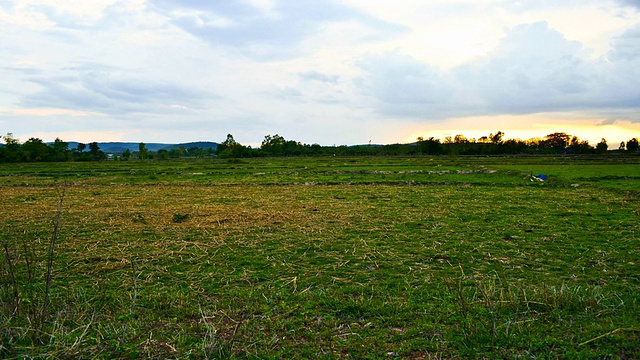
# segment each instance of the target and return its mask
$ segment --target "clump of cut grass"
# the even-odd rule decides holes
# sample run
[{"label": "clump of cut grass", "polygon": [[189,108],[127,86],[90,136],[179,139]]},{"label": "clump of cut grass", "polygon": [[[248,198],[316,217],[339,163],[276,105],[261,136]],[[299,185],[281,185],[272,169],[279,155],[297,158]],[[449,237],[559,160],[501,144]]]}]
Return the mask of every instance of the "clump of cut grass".
[{"label": "clump of cut grass", "polygon": [[[563,284],[559,286],[543,284],[536,285],[510,284],[496,274],[478,277],[466,276],[461,268],[460,276],[453,277],[445,277],[443,281],[454,304],[452,317],[459,325],[459,330],[462,337],[459,341],[465,356],[477,353],[479,349],[485,349],[488,353],[499,354],[506,348],[510,348],[523,339],[533,339],[550,327],[555,327],[554,323],[570,318],[574,321],[596,321],[605,313],[617,311],[626,306],[621,298],[616,294],[606,296],[601,287]],[[580,344],[584,345],[620,331],[638,331],[634,328],[626,328],[608,333]]]},{"label": "clump of cut grass", "polygon": [[142,214],[134,214],[132,217],[132,222],[137,223],[139,223],[146,224],[147,222],[145,218]]},{"label": "clump of cut grass", "polygon": [[181,223],[185,221],[190,218],[190,214],[174,213],[173,216],[172,221],[175,223]]}]

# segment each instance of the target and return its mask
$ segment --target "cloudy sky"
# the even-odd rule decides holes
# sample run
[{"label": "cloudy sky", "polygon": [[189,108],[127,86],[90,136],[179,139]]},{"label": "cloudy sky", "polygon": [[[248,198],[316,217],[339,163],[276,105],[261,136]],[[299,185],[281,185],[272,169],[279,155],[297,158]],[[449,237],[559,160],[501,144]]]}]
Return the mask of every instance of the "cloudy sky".
[{"label": "cloudy sky", "polygon": [[560,130],[597,144],[603,136],[612,145],[640,135],[640,0],[503,1],[499,0],[131,0],[1,0],[0,5],[0,134],[11,132],[22,141],[35,136],[49,142],[58,137],[68,141],[113,141],[154,142],[223,141],[229,132],[242,144],[258,145],[267,134],[279,134],[288,139],[325,145],[410,142],[419,136],[442,138],[462,133],[471,139],[500,130],[509,138],[529,139]]}]

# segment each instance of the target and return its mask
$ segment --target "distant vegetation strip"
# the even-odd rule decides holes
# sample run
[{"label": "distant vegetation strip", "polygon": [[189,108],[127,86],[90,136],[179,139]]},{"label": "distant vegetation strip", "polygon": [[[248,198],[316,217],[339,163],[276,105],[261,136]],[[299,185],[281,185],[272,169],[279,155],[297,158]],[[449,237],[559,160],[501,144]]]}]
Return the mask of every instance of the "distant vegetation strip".
[{"label": "distant vegetation strip", "polygon": [[[88,143],[66,142],[58,138],[52,143],[45,143],[42,139],[32,138],[22,143],[9,132],[3,138],[5,144],[0,146],[0,162],[32,162],[121,160],[140,159],[201,158],[217,156],[223,158],[240,158],[286,156],[350,156],[427,155],[496,155],[519,154],[601,154],[609,151],[609,146],[604,138],[594,147],[587,141],[563,132],[552,133],[542,138],[535,138],[527,140],[513,139],[504,139],[504,133],[500,131],[476,139],[469,139],[462,135],[441,139],[419,137],[416,142],[407,144],[336,146],[309,145],[293,140],[287,140],[279,135],[266,135],[259,148],[239,144],[230,133],[221,144],[213,142],[198,142],[182,144],[108,143]],[[639,142],[636,137],[621,143],[615,151],[631,153],[638,153]]]}]

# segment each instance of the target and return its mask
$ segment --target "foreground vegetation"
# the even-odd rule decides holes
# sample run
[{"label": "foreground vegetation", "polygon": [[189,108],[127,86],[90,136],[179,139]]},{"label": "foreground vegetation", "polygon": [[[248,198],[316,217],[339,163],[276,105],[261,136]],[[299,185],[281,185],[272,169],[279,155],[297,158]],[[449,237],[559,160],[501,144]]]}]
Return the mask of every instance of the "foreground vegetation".
[{"label": "foreground vegetation", "polygon": [[[0,184],[4,198],[0,236],[3,244],[0,329],[1,357],[102,358],[398,358],[419,359],[460,358],[640,358],[639,274],[640,159],[636,157],[557,157],[521,157],[271,158],[244,160],[200,160],[0,165]],[[51,267],[48,261],[51,241],[56,238]],[[542,172],[548,181],[531,178]]]}]

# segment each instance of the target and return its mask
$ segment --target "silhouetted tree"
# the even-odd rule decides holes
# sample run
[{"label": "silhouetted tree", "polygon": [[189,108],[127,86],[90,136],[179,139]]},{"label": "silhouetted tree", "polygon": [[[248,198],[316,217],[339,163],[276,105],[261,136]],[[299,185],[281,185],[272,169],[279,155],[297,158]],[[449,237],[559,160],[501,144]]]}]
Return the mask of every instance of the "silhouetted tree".
[{"label": "silhouetted tree", "polygon": [[558,132],[547,135],[544,144],[548,148],[555,150],[556,152],[560,152],[564,151],[569,143],[571,136],[566,133],[562,132]]},{"label": "silhouetted tree", "polygon": [[584,154],[592,152],[593,149],[589,144],[587,140],[581,141],[577,136],[573,136],[569,145],[569,147],[573,153],[580,154]]},{"label": "silhouetted tree", "polygon": [[418,138],[418,143],[419,151],[424,154],[435,155],[442,154],[443,150],[442,151],[442,146],[439,139],[435,139],[433,136],[426,140],[425,141],[423,137]]},{"label": "silhouetted tree", "polygon": [[499,144],[503,142],[502,141],[504,134],[502,131],[499,131],[495,133],[497,134],[490,134],[489,137],[490,141],[495,144]]},{"label": "silhouetted tree", "polygon": [[507,139],[500,145],[501,153],[506,154],[517,154],[526,153],[529,148],[525,142],[521,140]]},{"label": "silhouetted tree", "polygon": [[639,147],[639,142],[637,138],[633,138],[633,139],[628,140],[626,144],[626,150],[629,152],[637,152]]},{"label": "silhouetted tree", "polygon": [[469,143],[469,141],[465,136],[461,134],[456,134],[454,138],[454,143],[461,144]]},{"label": "silhouetted tree", "polygon": [[607,139],[602,138],[600,142],[596,145],[596,152],[600,154],[604,153],[608,151],[608,146],[606,140]]}]

